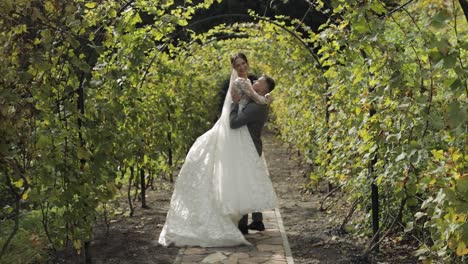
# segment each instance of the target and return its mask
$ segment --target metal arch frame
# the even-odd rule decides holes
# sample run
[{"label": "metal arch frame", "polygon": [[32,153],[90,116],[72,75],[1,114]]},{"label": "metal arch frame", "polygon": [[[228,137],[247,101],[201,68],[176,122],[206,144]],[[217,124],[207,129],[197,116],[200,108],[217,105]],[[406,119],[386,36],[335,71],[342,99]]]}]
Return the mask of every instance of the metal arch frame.
[{"label": "metal arch frame", "polygon": [[[241,14],[236,13],[234,14],[226,14],[213,16],[201,19],[188,24],[182,29],[177,31],[173,36],[166,41],[158,51],[163,52],[167,48],[169,43],[174,40],[183,33],[183,29],[193,27],[195,25],[206,22],[212,20],[229,17],[250,18],[254,21],[259,20],[265,21],[274,25],[282,29],[288,33],[300,42],[306,49],[310,53],[312,57],[318,65],[322,73],[322,77],[326,84],[327,90],[329,86],[330,86],[328,80],[325,76],[325,71],[317,55],[304,41],[303,39],[294,32],[283,25],[266,17],[260,16]],[[150,67],[154,62],[158,54],[157,52],[151,60],[147,66],[144,73],[139,85],[140,89],[144,83]]]}]

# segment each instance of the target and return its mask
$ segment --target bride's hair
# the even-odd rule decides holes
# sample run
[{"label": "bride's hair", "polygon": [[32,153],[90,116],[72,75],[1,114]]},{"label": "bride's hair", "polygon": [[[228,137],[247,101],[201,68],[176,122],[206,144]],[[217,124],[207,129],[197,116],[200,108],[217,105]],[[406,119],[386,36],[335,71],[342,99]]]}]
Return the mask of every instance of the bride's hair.
[{"label": "bride's hair", "polygon": [[234,65],[234,64],[236,60],[236,59],[240,58],[243,59],[248,65],[248,60],[246,55],[244,53],[238,52],[231,56],[231,65],[235,66]]}]

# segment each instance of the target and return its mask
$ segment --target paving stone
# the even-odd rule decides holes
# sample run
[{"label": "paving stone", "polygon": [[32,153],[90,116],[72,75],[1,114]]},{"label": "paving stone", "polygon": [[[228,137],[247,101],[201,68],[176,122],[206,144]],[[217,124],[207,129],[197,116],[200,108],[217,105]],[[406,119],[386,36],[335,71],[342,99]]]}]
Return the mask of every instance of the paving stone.
[{"label": "paving stone", "polygon": [[205,257],[202,261],[202,263],[214,263],[219,262],[223,260],[227,259],[227,256],[219,252],[217,252],[212,254],[211,254]]},{"label": "paving stone", "polygon": [[280,231],[278,230],[265,230],[264,233],[264,235],[274,237],[279,236],[277,237],[281,236]]},{"label": "paving stone", "polygon": [[261,235],[263,231],[251,230],[249,230],[249,234],[246,234],[245,237],[253,237],[259,235]]},{"label": "paving stone", "polygon": [[270,258],[275,254],[272,252],[255,252],[255,254],[254,252],[255,256],[262,257],[266,257]]},{"label": "paving stone", "polygon": [[185,249],[185,251],[179,251],[182,256],[180,264],[208,263],[215,264],[289,264],[285,256],[285,251],[283,245],[283,239],[279,230],[275,212],[274,211],[270,211],[264,214],[264,223],[267,230],[261,231],[249,230],[249,234],[245,236],[252,245],[250,246],[222,247],[210,248],[194,247]]},{"label": "paving stone", "polygon": [[207,256],[205,255],[185,255],[182,257],[182,261],[185,262],[199,262],[205,258]]},{"label": "paving stone", "polygon": [[274,253],[284,255],[285,254],[284,249],[277,249],[279,250],[275,250]]},{"label": "paving stone", "polygon": [[231,258],[235,258],[240,259],[249,258],[250,256],[249,254],[241,252],[237,252],[239,253],[234,253],[229,257]]},{"label": "paving stone", "polygon": [[238,262],[240,264],[255,264],[262,263],[269,260],[269,258],[265,257],[250,257],[252,258],[244,259],[239,259]]},{"label": "paving stone", "polygon": [[269,211],[267,212],[261,213],[263,214],[263,218],[266,219],[275,219],[276,222],[276,216],[274,211]]},{"label": "paving stone", "polygon": [[191,247],[193,248],[188,248],[184,251],[184,255],[188,255],[201,254],[206,253],[206,248],[196,247]]},{"label": "paving stone", "polygon": [[237,247],[235,251],[238,252],[248,252],[253,250],[257,250],[256,249],[255,247],[243,246],[245,247]]},{"label": "paving stone", "polygon": [[285,258],[284,254],[281,254],[275,253],[269,258],[272,260],[286,260],[286,256]]},{"label": "paving stone", "polygon": [[235,248],[207,248],[206,251],[206,253],[212,253],[219,252],[224,254],[225,255],[229,255],[235,252]]},{"label": "paving stone", "polygon": [[224,260],[221,262],[219,263],[226,264],[237,264],[238,262],[237,257],[236,259],[232,259],[228,258],[230,259]]},{"label": "paving stone", "polygon": [[216,252],[221,251],[230,251],[235,247],[208,247],[210,248],[206,248],[206,250],[211,252],[214,251]]},{"label": "paving stone", "polygon": [[273,238],[269,238],[262,240],[260,240],[261,244],[266,244],[279,245],[283,245],[283,239],[280,237],[271,237]]},{"label": "paving stone", "polygon": [[285,260],[270,260],[263,263],[264,264],[287,264],[287,261]]},{"label": "paving stone", "polygon": [[268,251],[272,252],[273,251],[275,252],[279,250],[283,250],[283,246],[282,245],[278,245],[262,244],[257,244],[257,247],[258,251],[263,252]]},{"label": "paving stone", "polygon": [[241,253],[234,253],[230,255],[228,259],[222,261],[223,264],[237,264],[240,258],[241,259],[246,259],[250,258],[250,256],[249,254],[240,252]]}]

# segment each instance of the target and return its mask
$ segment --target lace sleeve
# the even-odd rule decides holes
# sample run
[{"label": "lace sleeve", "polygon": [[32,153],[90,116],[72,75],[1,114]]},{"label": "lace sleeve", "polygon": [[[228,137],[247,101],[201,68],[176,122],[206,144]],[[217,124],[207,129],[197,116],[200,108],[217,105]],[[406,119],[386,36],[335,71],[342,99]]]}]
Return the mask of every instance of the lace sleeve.
[{"label": "lace sleeve", "polygon": [[236,80],[236,84],[237,88],[246,94],[249,98],[253,99],[256,103],[261,104],[269,104],[270,102],[269,98],[258,94],[259,93],[256,93],[249,81],[245,79],[238,78],[238,80]]}]

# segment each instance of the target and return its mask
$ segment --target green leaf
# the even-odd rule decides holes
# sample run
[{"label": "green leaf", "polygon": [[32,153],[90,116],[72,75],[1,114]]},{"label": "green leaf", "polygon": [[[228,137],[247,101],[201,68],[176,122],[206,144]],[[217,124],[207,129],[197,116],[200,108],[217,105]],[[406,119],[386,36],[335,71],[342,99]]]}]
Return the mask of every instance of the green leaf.
[{"label": "green leaf", "polygon": [[406,154],[407,153],[403,152],[399,155],[398,155],[395,161],[396,162],[398,162],[406,158]]},{"label": "green leaf", "polygon": [[77,239],[78,240],[73,240],[73,245],[76,250],[80,250],[82,246],[82,244],[81,240]]},{"label": "green leaf", "polygon": [[179,19],[177,22],[178,25],[183,26],[187,26],[188,24],[187,20],[183,19]]},{"label": "green leaf", "polygon": [[433,156],[436,160],[440,160],[444,159],[444,154],[443,150],[438,150],[435,149],[431,150],[431,152]]},{"label": "green leaf", "polygon": [[21,198],[21,199],[25,201],[26,200],[28,199],[29,194],[31,190],[32,189],[28,189],[28,190],[24,192]]},{"label": "green leaf", "polygon": [[422,212],[418,212],[414,215],[417,220],[426,215],[428,214]]},{"label": "green leaf", "polygon": [[384,5],[377,1],[378,2],[372,2],[371,7],[372,10],[378,14],[382,14],[387,12],[387,11],[384,7]]},{"label": "green leaf", "polygon": [[429,197],[429,198],[425,200],[421,206],[421,209],[425,209],[428,208],[428,207],[434,199],[433,197]]},{"label": "green leaf", "polygon": [[464,223],[461,228],[462,232],[461,231],[461,236],[463,241],[468,241],[468,223]]},{"label": "green leaf", "polygon": [[0,142],[0,154],[2,154],[2,156],[7,156],[8,154],[9,147],[8,144],[6,144],[2,142]]},{"label": "green leaf", "polygon": [[448,107],[449,113],[449,118],[448,120],[451,125],[453,128],[463,124],[467,121],[467,113],[466,104],[462,105],[457,101],[455,100],[450,103]]},{"label": "green leaf", "polygon": [[86,7],[92,9],[96,7],[96,3],[94,2],[87,2],[85,5]]},{"label": "green leaf", "polygon": [[[418,199],[413,196],[414,197],[410,197],[407,201],[407,205],[410,206],[414,206],[418,205]],[[416,186],[413,184],[409,186],[408,190],[408,194],[413,195],[416,193]]]},{"label": "green leaf", "polygon": [[79,159],[82,159],[89,160],[90,156],[91,156],[89,151],[85,148],[81,147],[77,149],[79,150],[78,151],[77,154]]},{"label": "green leaf", "polygon": [[468,50],[468,41],[460,40],[459,44],[461,49],[466,50]]},{"label": "green leaf", "polygon": [[462,82],[460,78],[455,79],[450,85],[449,85],[453,92],[454,91],[455,91],[461,88],[464,88],[461,86],[463,86]]},{"label": "green leaf", "polygon": [[40,135],[37,140],[36,145],[36,147],[41,149],[42,148],[47,147],[45,146],[50,146],[52,144],[51,139],[50,137],[44,135]]},{"label": "green leaf", "polygon": [[451,53],[445,57],[444,58],[444,63],[443,65],[445,69],[451,69],[456,65],[458,57],[457,59],[457,56],[459,56],[455,53]]},{"label": "green leaf", "polygon": [[406,225],[405,230],[404,228],[404,232],[409,232],[413,230],[414,226],[414,222],[408,222]]},{"label": "green leaf", "polygon": [[458,244],[456,251],[456,253],[459,257],[460,256],[468,255],[468,248],[466,244],[462,241],[461,240]]},{"label": "green leaf", "polygon": [[446,9],[442,10],[432,18],[431,22],[431,26],[432,26],[436,28],[442,28],[446,26],[447,24],[447,20],[449,20],[451,18],[450,14]]},{"label": "green leaf", "polygon": [[368,31],[368,27],[366,22],[364,16],[361,16],[354,20],[354,21],[351,26],[353,30],[359,33],[364,33]]},{"label": "green leaf", "polygon": [[3,209],[3,211],[7,214],[11,214],[9,213],[13,212],[14,208],[8,205],[6,205]]},{"label": "green leaf", "polygon": [[422,247],[414,252],[416,256],[420,256],[426,254],[424,253],[430,252],[430,249],[425,245],[422,246]]},{"label": "green leaf", "polygon": [[[450,199],[451,201],[452,206],[454,207],[456,212],[462,214],[468,212],[468,202],[464,201],[465,200],[454,199]],[[466,197],[466,194],[465,195]]]},{"label": "green leaf", "polygon": [[[462,197],[468,197],[468,176],[464,176],[466,177],[461,177],[457,180],[456,181],[456,190],[461,193]],[[467,203],[468,205],[468,202]]]},{"label": "green leaf", "polygon": [[19,179],[19,180],[13,183],[14,186],[18,188],[22,187],[24,183],[24,180],[23,179]]}]

